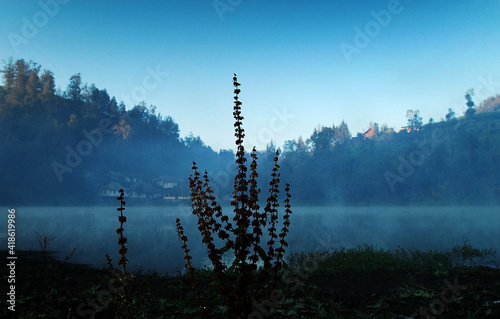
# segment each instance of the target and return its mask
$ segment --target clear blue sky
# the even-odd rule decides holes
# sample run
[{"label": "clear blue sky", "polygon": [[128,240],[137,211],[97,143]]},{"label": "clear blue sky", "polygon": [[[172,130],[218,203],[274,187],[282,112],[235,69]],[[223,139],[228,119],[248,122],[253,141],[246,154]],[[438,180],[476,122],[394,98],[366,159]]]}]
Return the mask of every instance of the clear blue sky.
[{"label": "clear blue sky", "polygon": [[[366,129],[371,121],[397,128],[406,124],[406,109],[419,109],[426,123],[430,117],[440,121],[451,106],[460,116],[465,109],[464,93],[470,88],[476,88],[475,101],[500,92],[500,4],[498,0],[437,0],[365,1],[344,0],[328,1],[269,0],[171,1],[79,1],[75,0],[7,1],[0,1],[0,59],[21,58],[33,61],[54,72],[57,86],[64,90],[71,75],[81,73],[83,81],[109,91],[110,95],[125,101],[129,109],[140,100],[155,105],[161,114],[171,116],[179,124],[182,137],[190,133],[198,135],[215,150],[234,147],[232,109],[232,73],[237,73],[242,86],[241,98],[249,147],[254,144],[262,150],[271,137],[279,145],[302,134],[305,140],[317,125],[331,126],[345,120],[353,135]],[[349,45],[356,49],[349,55],[342,51]],[[158,70],[157,80],[150,76],[151,70]],[[369,43],[364,42],[358,30],[365,33]],[[379,16],[379,23],[372,13],[389,12]]]}]

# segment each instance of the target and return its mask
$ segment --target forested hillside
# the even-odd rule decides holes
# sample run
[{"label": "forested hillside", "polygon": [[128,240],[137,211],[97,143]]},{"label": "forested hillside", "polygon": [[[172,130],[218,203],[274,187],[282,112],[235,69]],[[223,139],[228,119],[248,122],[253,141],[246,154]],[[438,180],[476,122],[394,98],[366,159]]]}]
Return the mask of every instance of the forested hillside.
[{"label": "forested hillside", "polygon": [[[65,91],[57,92],[53,73],[34,63],[20,60],[7,62],[2,70],[4,83],[0,88],[0,205],[58,205],[102,203],[106,188],[121,184],[138,197],[153,198],[157,204],[169,199],[182,198],[179,194],[167,194],[168,185],[177,185],[181,194],[187,187],[182,188],[191,172],[192,161],[196,160],[202,170],[208,169],[216,194],[225,200],[231,197],[234,155],[232,151],[215,152],[198,137],[190,136],[180,138],[178,125],[171,117],[156,113],[156,107],[142,103],[131,106],[120,103],[105,90],[83,83],[80,74],[73,75]],[[309,138],[287,141],[283,147],[281,162],[281,177],[292,185],[293,200],[297,203],[362,205],[369,204],[439,204],[458,203],[477,204],[500,202],[500,96],[490,97],[475,108],[471,92],[466,92],[464,103],[468,108],[464,116],[456,117],[451,108],[442,121],[423,125],[419,112],[409,110],[408,126],[398,131],[372,122],[369,130],[352,137],[345,121],[337,126],[315,128]],[[266,150],[259,153],[260,188],[267,194],[267,174],[272,166],[275,147],[271,142]]]},{"label": "forested hillside", "polygon": [[404,129],[397,133],[393,131],[379,132],[370,137],[360,136],[353,138],[346,143],[338,143],[331,139],[327,147],[313,145],[311,152],[297,147],[287,153],[283,165],[283,173],[296,188],[295,199],[306,202],[348,204],[448,204],[452,203],[487,204],[500,201],[500,112],[484,112],[472,116],[424,125],[409,132]]},{"label": "forested hillside", "polygon": [[217,153],[203,143],[199,137],[190,136],[180,139],[178,125],[171,117],[157,114],[154,106],[143,103],[131,107],[120,104],[104,90],[91,85],[83,84],[80,74],[72,76],[65,92],[56,92],[54,75],[48,70],[41,71],[40,65],[19,60],[7,62],[3,70],[4,85],[0,87],[0,160],[2,166],[0,204],[62,204],[95,202],[100,190],[109,180],[109,172],[119,172],[127,176],[145,181],[164,176],[178,180],[187,178],[190,174],[193,158],[200,158],[202,164],[215,170],[222,169],[224,163],[233,160],[232,152]]}]

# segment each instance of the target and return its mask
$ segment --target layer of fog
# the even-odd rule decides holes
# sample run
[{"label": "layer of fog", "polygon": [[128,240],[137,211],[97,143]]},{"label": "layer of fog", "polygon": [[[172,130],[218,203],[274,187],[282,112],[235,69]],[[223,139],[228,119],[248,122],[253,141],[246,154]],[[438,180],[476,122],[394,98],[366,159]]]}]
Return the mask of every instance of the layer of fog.
[{"label": "layer of fog", "polygon": [[[382,248],[409,248],[446,250],[467,243],[477,248],[492,248],[500,252],[500,238],[497,234],[500,223],[499,207],[296,207],[293,211],[288,239],[289,245],[288,252],[349,248],[367,244]],[[116,264],[118,248],[116,230],[119,226],[118,213],[114,207],[83,208],[79,207],[61,207],[49,208],[21,207],[16,209],[16,250],[41,250],[37,233],[52,240],[48,248],[62,261],[76,248],[68,262],[89,264],[96,267],[106,267],[105,253],[109,253]],[[124,234],[128,239],[130,269],[174,273],[183,270],[183,252],[175,230],[175,218],[180,217],[188,239],[195,266],[207,265],[206,248],[202,245],[195,218],[187,205],[171,207],[128,207],[124,212],[127,217]],[[0,222],[0,239],[3,250],[7,250],[7,218]],[[226,207],[224,212],[231,212],[230,207]],[[8,208],[0,208],[6,212]],[[500,263],[499,255],[496,262]]]}]

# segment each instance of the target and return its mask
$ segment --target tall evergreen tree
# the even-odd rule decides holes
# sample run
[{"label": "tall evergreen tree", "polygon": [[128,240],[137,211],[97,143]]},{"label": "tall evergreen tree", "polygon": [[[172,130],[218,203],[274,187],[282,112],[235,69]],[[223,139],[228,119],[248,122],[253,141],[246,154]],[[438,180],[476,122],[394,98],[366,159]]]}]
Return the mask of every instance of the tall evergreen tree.
[{"label": "tall evergreen tree", "polygon": [[16,106],[23,106],[25,101],[26,89],[30,71],[30,66],[25,60],[21,59],[16,61],[14,68],[14,79],[12,88],[8,91],[7,100],[11,105]]},{"label": "tall evergreen tree", "polygon": [[41,81],[42,90],[40,96],[41,100],[44,101],[48,101],[52,99],[55,95],[55,83],[54,76],[52,72],[48,70],[44,70],[43,74],[42,74],[40,79]]},{"label": "tall evergreen tree", "polygon": [[343,144],[349,141],[351,137],[351,134],[347,125],[344,120],[343,120],[340,125],[336,128],[335,133],[335,139],[337,143],[342,144]]},{"label": "tall evergreen tree", "polygon": [[308,146],[304,140],[303,139],[300,135],[297,141],[297,151],[300,153],[304,153],[309,151]]},{"label": "tall evergreen tree", "polygon": [[26,85],[26,94],[24,98],[24,104],[28,106],[33,106],[38,103],[40,99],[40,95],[42,91],[42,87],[40,79],[38,75],[40,66],[33,66],[28,72],[28,77]]},{"label": "tall evergreen tree", "polygon": [[66,96],[72,100],[76,101],[80,101],[82,98],[81,94],[82,92],[82,84],[81,77],[80,73],[79,73],[72,76],[71,75],[70,81],[67,88],[66,95]]}]

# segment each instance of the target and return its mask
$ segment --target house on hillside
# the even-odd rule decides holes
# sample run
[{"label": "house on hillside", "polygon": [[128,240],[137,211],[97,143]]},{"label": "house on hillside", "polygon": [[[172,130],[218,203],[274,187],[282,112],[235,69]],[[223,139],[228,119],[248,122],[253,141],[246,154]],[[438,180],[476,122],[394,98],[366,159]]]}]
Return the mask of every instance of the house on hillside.
[{"label": "house on hillside", "polygon": [[371,128],[369,129],[363,133],[362,132],[362,137],[366,139],[367,138],[371,138],[379,134],[378,133],[374,128],[373,128]]},{"label": "house on hillside", "polygon": [[105,185],[101,190],[99,194],[99,196],[104,197],[116,197],[120,196],[119,190],[122,189],[126,189],[121,183],[114,181]]},{"label": "house on hillside", "polygon": [[127,187],[120,183],[115,181],[112,181],[105,185],[101,190],[99,194],[100,197],[119,197],[120,195],[119,190],[122,189],[124,190],[124,194],[126,198],[142,199],[151,198],[155,199],[163,197],[163,193],[161,189],[156,187],[150,183],[138,182],[134,183]]},{"label": "house on hillside", "polygon": [[171,187],[167,187],[163,189],[164,199],[167,200],[183,200],[190,199],[190,194],[188,186],[186,182],[182,183],[181,181],[180,183],[176,183]]},{"label": "house on hillside", "polygon": [[408,133],[410,133],[412,131],[419,131],[420,129],[418,127],[404,126],[399,129],[400,130],[395,130],[396,133],[401,133],[399,132],[406,131]]},{"label": "house on hillside", "polygon": [[156,184],[158,186],[165,189],[170,189],[176,187],[181,181],[180,179],[173,177],[163,176],[154,180],[154,181]]},{"label": "house on hillside", "polygon": [[129,178],[123,174],[115,172],[111,172],[107,174],[109,182],[103,186],[99,192],[99,197],[120,197],[119,190],[123,189],[126,198],[135,199],[144,199],[173,200],[183,200],[190,199],[188,183],[177,178],[167,177],[161,177],[151,181],[152,182],[143,182],[141,178]]},{"label": "house on hillside", "polygon": [[158,187],[162,188],[163,196],[164,200],[182,200],[190,198],[189,194],[189,190],[186,182],[178,178],[174,177],[163,176],[154,180],[154,181]]},{"label": "house on hillside", "polygon": [[137,183],[133,183],[127,190],[129,198],[151,198],[153,199],[162,198],[163,193],[162,190],[151,183],[141,182],[135,182]]}]

